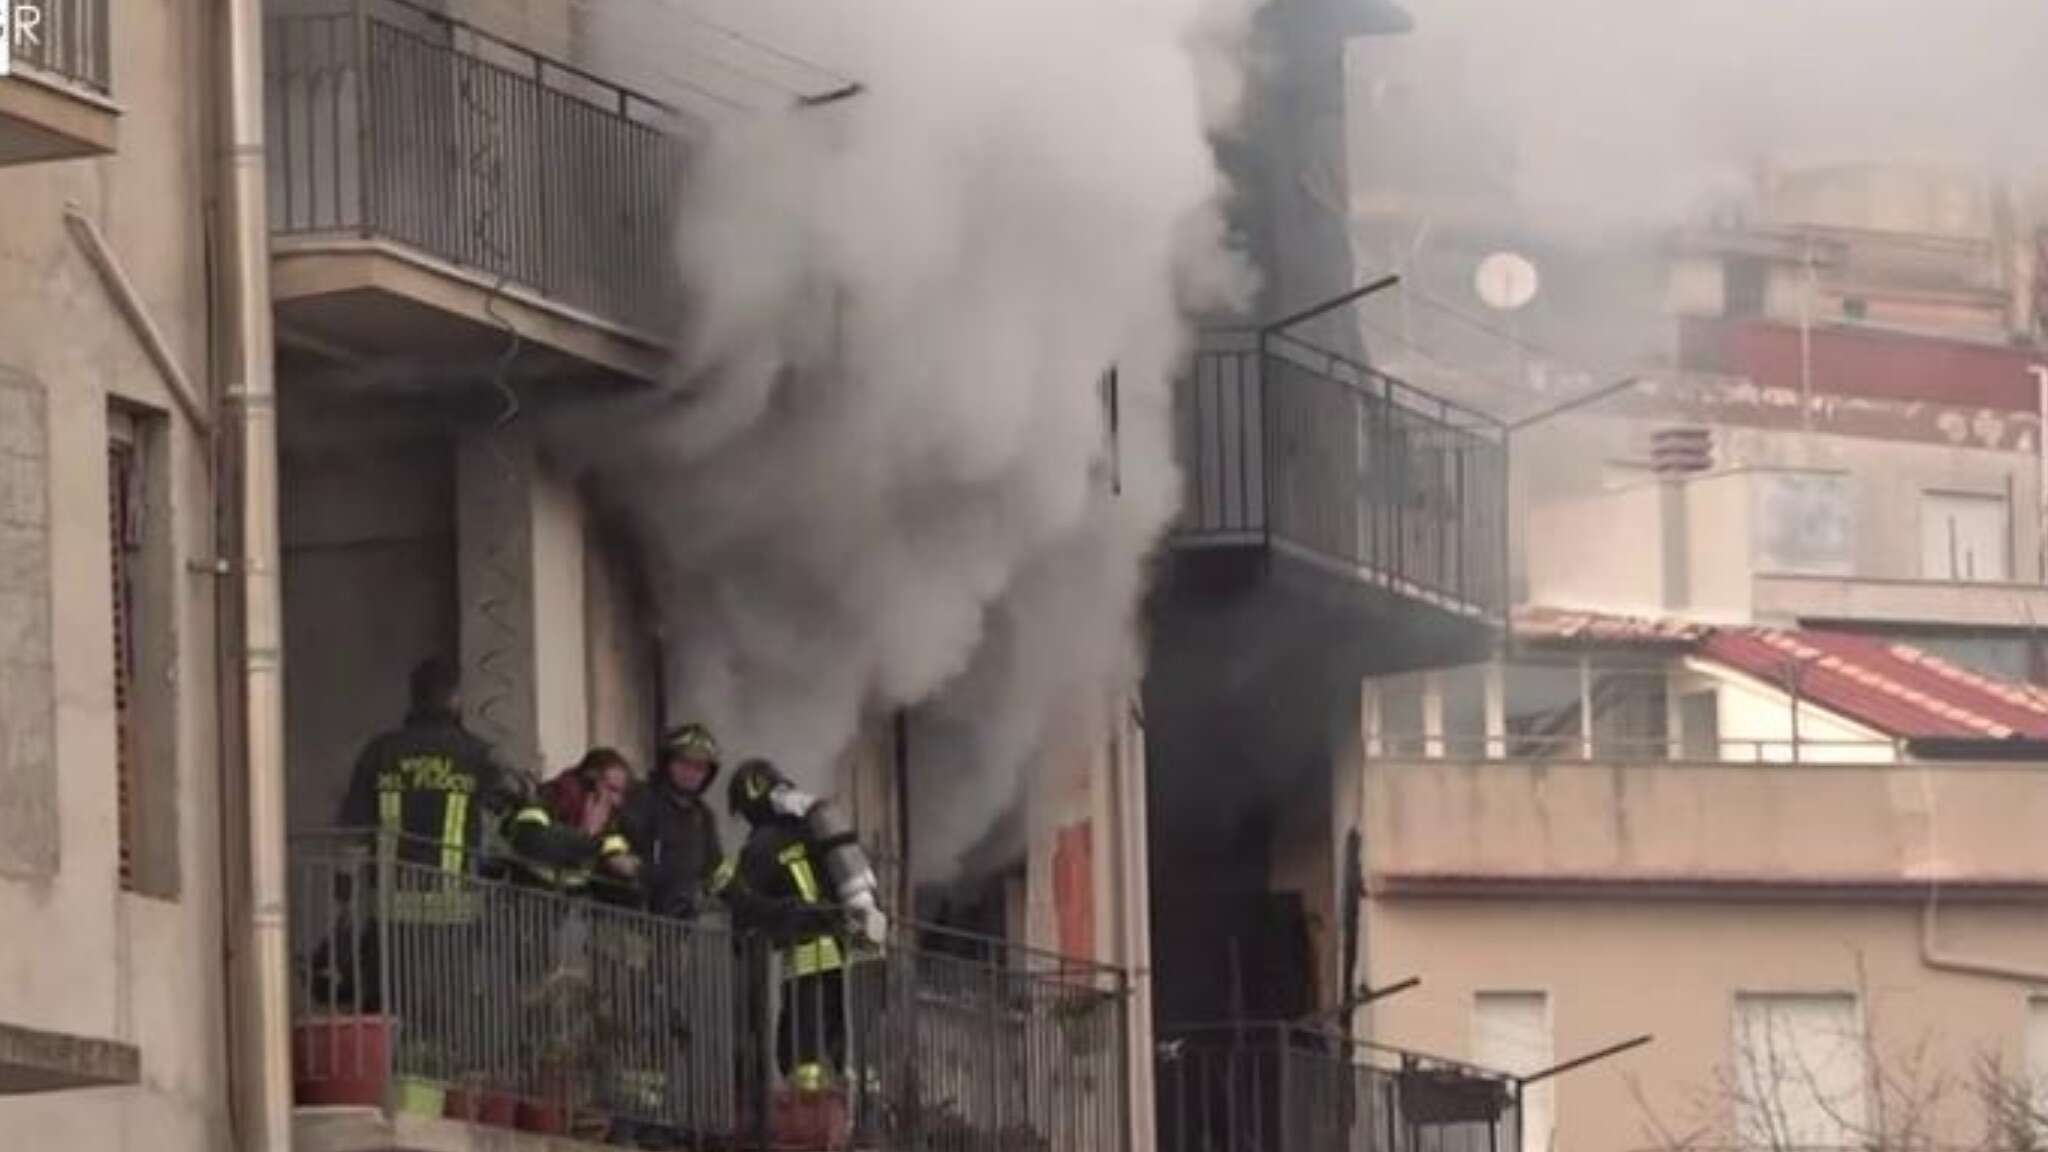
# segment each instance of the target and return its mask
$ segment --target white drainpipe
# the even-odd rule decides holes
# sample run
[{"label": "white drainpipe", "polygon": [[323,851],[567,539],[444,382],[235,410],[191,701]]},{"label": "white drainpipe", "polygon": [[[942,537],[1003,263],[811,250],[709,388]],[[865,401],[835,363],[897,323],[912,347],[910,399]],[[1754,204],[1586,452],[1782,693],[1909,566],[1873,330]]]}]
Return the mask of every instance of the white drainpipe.
[{"label": "white drainpipe", "polygon": [[224,221],[220,239],[227,338],[224,435],[238,464],[232,510],[238,591],[239,641],[232,655],[241,690],[242,789],[246,815],[242,844],[246,867],[233,934],[239,964],[232,1056],[239,1074],[238,1133],[242,1152],[290,1152],[292,1113],[290,1059],[281,598],[274,356],[269,268],[264,140],[262,0],[220,0],[221,42],[226,63],[219,182]]}]

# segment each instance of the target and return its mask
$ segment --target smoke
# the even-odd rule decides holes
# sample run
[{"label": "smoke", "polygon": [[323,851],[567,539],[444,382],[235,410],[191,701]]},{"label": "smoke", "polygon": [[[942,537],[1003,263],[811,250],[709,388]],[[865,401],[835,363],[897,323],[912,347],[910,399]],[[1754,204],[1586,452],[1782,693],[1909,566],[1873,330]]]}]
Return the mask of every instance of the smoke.
[{"label": "smoke", "polygon": [[2033,172],[2048,158],[2048,142],[2031,122],[2048,96],[2048,70],[2040,67],[2040,47],[2048,42],[2048,6],[2026,0],[1559,0],[1530,5],[1491,0],[1412,0],[1417,25],[1411,37],[1355,44],[1353,51],[1353,172],[1365,186],[1423,170],[1499,196],[1529,223],[1561,228],[1660,226],[1749,189],[1762,166],[1895,162],[1951,166],[1994,174]]},{"label": "smoke", "polygon": [[[611,485],[650,542],[658,601],[673,658],[674,710],[709,721],[735,755],[763,754],[820,788],[867,716],[921,705],[911,802],[920,872],[939,874],[996,819],[1052,726],[1135,670],[1134,613],[1150,553],[1176,507],[1167,386],[1192,308],[1228,305],[1245,289],[1245,274],[1223,245],[1222,185],[1208,139],[1234,109],[1238,0],[873,0],[778,20],[771,6],[740,16],[749,39],[793,53],[830,52],[829,73],[859,79],[861,95],[801,111],[776,106],[719,123],[692,162],[678,252],[691,299],[666,397],[612,445]],[[650,7],[608,14],[593,32],[599,49],[643,60],[664,34],[687,41],[698,29]],[[1117,365],[1117,441],[1110,443],[1102,377]]]}]

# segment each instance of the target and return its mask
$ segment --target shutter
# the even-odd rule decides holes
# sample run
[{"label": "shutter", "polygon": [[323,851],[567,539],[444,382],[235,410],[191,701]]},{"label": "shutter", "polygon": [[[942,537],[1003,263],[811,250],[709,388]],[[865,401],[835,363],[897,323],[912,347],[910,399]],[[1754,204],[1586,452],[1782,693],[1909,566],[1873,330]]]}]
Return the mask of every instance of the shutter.
[{"label": "shutter", "polygon": [[133,708],[134,685],[133,588],[129,547],[137,456],[133,444],[114,437],[109,442],[109,537],[111,585],[119,854],[119,877],[123,891],[135,889],[136,756]]}]

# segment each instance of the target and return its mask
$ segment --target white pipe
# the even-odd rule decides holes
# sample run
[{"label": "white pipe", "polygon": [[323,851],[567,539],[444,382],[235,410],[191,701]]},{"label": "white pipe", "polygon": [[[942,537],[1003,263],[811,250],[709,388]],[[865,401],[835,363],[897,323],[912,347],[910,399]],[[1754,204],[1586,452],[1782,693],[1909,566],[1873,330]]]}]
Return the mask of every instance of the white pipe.
[{"label": "white pipe", "polygon": [[1156,1134],[1154,1130],[1153,1041],[1150,949],[1149,868],[1145,733],[1134,686],[1131,697],[1117,701],[1123,713],[1115,722],[1120,734],[1116,770],[1117,802],[1121,826],[1118,830],[1122,920],[1119,959],[1129,978],[1127,1104],[1130,1152],[1154,1152]]},{"label": "white pipe", "polygon": [[[1940,948],[1938,930],[1939,880],[1931,880],[1923,909],[1920,939],[1921,960],[1924,966],[1933,970],[2023,982],[2038,985],[2048,985],[2048,970],[2010,964],[2000,961],[1949,953]],[[1927,844],[1925,862],[1930,874],[1937,873],[1940,865],[1938,846],[1938,800],[1934,786],[1934,769],[1922,763],[1918,773],[1927,823]]]},{"label": "white pipe", "polygon": [[2035,364],[2028,367],[2028,371],[2035,381],[2037,392],[2037,426],[2035,435],[2037,455],[2036,519],[2037,525],[2037,579],[2048,583],[2048,365]]},{"label": "white pipe", "polygon": [[205,405],[171,352],[163,335],[148,313],[138,293],[96,226],[74,203],[66,208],[66,224],[172,393],[173,398],[197,434],[203,437],[210,435],[211,427]]},{"label": "white pipe", "polygon": [[237,516],[240,634],[237,668],[241,678],[243,778],[246,800],[246,893],[238,940],[243,968],[237,987],[245,1001],[241,1013],[242,1125],[243,1152],[289,1152],[291,1142],[288,954],[286,908],[282,653],[273,334],[269,278],[263,102],[262,0],[222,0],[222,42],[227,64],[222,162],[224,303],[231,333],[224,398],[231,411],[230,437],[238,467]]}]

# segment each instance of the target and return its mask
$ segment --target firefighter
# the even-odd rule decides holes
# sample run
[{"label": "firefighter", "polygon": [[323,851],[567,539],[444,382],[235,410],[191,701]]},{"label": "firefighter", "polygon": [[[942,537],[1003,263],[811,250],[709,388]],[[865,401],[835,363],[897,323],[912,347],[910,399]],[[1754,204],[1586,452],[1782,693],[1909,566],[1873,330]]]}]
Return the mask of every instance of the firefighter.
[{"label": "firefighter", "polygon": [[[524,805],[524,777],[504,767],[490,746],[462,726],[459,677],[447,662],[431,658],[414,667],[409,682],[410,706],[402,726],[372,739],[359,756],[340,817],[345,828],[375,830],[378,849],[373,889],[393,947],[382,978],[367,985],[389,987],[392,1004],[382,1008],[406,1017],[412,1040],[405,1075],[450,1081],[480,1071],[490,1054],[477,1049],[489,1008],[485,996],[501,957],[485,955],[480,890],[475,883],[487,833]],[[513,849],[525,858],[568,867],[590,857],[592,843],[580,834],[564,837],[565,830],[514,824],[510,829]]]},{"label": "firefighter", "polygon": [[703,798],[719,773],[719,748],[708,727],[693,722],[673,730],[663,738],[654,775],[629,801],[624,825],[636,853],[646,862],[644,881],[648,910],[660,916],[694,920],[724,853],[714,812]]},{"label": "firefighter", "polygon": [[342,826],[352,829],[376,828],[400,862],[456,875],[475,871],[487,815],[508,816],[524,798],[519,777],[502,766],[489,744],[470,733],[462,724],[459,680],[453,667],[437,658],[416,665],[410,677],[410,706],[402,726],[371,739],[359,756],[341,814]]},{"label": "firefighter", "polygon": [[722,863],[713,890],[727,902],[736,930],[764,939],[780,956],[785,984],[776,1026],[778,1068],[800,1092],[825,1088],[833,1070],[845,1066],[845,935],[880,946],[886,923],[875,901],[875,879],[858,844],[825,805],[796,788],[768,761],[756,759],[741,764],[728,784],[728,808],[749,825],[749,835],[738,856]]}]

